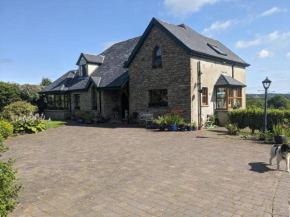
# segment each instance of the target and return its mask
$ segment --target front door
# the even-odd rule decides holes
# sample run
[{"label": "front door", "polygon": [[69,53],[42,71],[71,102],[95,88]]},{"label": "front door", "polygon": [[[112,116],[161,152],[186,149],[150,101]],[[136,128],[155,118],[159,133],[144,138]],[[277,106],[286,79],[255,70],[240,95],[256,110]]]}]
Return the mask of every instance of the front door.
[{"label": "front door", "polygon": [[126,109],[128,112],[129,108],[129,103],[128,96],[124,93],[123,92],[121,99],[121,106],[122,118],[125,118],[125,113]]}]

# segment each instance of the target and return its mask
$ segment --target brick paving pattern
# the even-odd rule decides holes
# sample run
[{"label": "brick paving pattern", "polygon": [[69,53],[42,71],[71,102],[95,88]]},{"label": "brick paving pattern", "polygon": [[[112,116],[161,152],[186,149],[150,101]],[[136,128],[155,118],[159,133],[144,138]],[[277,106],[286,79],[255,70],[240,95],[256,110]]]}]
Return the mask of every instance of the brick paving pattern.
[{"label": "brick paving pattern", "polygon": [[[26,135],[9,138],[6,143],[10,146],[10,151],[3,156],[11,156],[17,158],[15,166],[19,169],[18,176],[23,186],[20,199],[20,203],[11,216],[23,217],[30,216],[70,216],[75,217],[90,216],[94,217],[101,216],[178,216],[229,216],[233,217],[244,216],[279,216],[284,217],[289,216],[290,173],[274,170],[276,166],[268,166],[270,146],[249,141],[221,137],[215,132],[206,131],[190,132],[162,132],[133,127],[117,127],[117,125],[87,125],[71,126],[49,130],[35,135]],[[285,170],[285,163],[281,165],[281,170]]]}]

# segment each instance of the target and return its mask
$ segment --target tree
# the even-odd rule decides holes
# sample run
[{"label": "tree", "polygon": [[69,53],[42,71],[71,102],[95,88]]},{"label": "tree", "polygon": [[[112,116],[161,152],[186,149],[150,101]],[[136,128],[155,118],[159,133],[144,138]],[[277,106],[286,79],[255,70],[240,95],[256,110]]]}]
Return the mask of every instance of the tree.
[{"label": "tree", "polygon": [[27,101],[33,104],[37,104],[38,100],[40,99],[40,97],[38,93],[42,88],[40,85],[35,85],[25,84],[20,86],[21,92],[21,98],[22,100]]},{"label": "tree", "polygon": [[43,77],[41,82],[40,85],[43,86],[47,86],[52,83],[51,79]]},{"label": "tree", "polygon": [[268,100],[268,104],[269,108],[282,109],[290,109],[290,100],[284,97],[285,96],[278,95],[273,97]]},{"label": "tree", "polygon": [[19,101],[21,100],[20,93],[20,89],[18,85],[16,84],[7,83],[3,82],[0,82],[0,111],[7,105],[14,102]]}]

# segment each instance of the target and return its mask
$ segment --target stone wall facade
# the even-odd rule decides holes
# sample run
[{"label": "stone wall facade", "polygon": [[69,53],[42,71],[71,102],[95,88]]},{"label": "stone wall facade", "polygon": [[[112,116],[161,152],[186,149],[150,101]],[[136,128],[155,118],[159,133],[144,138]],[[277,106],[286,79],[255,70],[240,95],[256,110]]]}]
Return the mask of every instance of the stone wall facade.
[{"label": "stone wall facade", "polygon": [[[130,79],[129,88],[130,98],[129,96],[130,115],[134,112],[147,111],[152,112],[155,117],[174,110],[180,109],[184,110],[184,117],[186,122],[191,122],[191,92],[190,57],[188,53],[187,53],[161,30],[157,27],[153,27],[147,38],[137,53],[129,67]],[[149,99],[149,90],[153,90],[156,89],[167,89],[168,95],[168,107],[148,107]],[[152,68],[153,51],[157,45],[161,48],[162,56],[162,68]]]}]

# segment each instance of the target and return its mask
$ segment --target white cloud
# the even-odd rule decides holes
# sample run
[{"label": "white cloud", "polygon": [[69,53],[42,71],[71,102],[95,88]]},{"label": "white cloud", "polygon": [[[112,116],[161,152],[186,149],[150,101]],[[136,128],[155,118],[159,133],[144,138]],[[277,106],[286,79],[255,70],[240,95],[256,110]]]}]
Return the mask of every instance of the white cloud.
[{"label": "white cloud", "polygon": [[265,11],[259,15],[257,16],[260,17],[267,16],[271,15],[275,13],[287,12],[287,9],[283,9],[276,7],[274,7],[270,9]]},{"label": "white cloud", "polygon": [[266,49],[264,49],[262,50],[256,54],[256,57],[259,58],[267,58],[273,56],[273,52],[272,54],[269,50]]},{"label": "white cloud", "polygon": [[166,8],[170,13],[176,17],[179,17],[184,18],[189,15],[198,11],[205,5],[211,5],[224,0],[164,0],[164,4]]},{"label": "white cloud", "polygon": [[235,47],[238,48],[246,48],[262,44],[269,44],[276,43],[276,45],[279,44],[284,44],[285,47],[289,42],[290,36],[290,31],[288,32],[280,33],[279,31],[275,31],[271,33],[270,33],[267,35],[261,36],[255,39],[256,40],[245,41],[241,40],[237,41]]},{"label": "white cloud", "polygon": [[205,28],[203,31],[203,34],[211,34],[213,32],[217,32],[223,30],[224,30],[235,24],[235,21],[231,20],[228,20],[224,22],[218,21],[217,21],[213,23],[212,24],[209,28]]},{"label": "white cloud", "polygon": [[237,42],[235,47],[238,48],[246,48],[257,45],[261,44],[261,42],[262,42],[260,38],[258,38],[258,39],[250,41],[243,41],[241,40]]},{"label": "white cloud", "polygon": [[290,58],[290,52],[285,55],[287,56],[285,57]]},{"label": "white cloud", "polygon": [[116,43],[117,43],[121,41],[109,41],[104,43],[103,42],[102,49],[102,50],[106,50],[107,49]]}]

